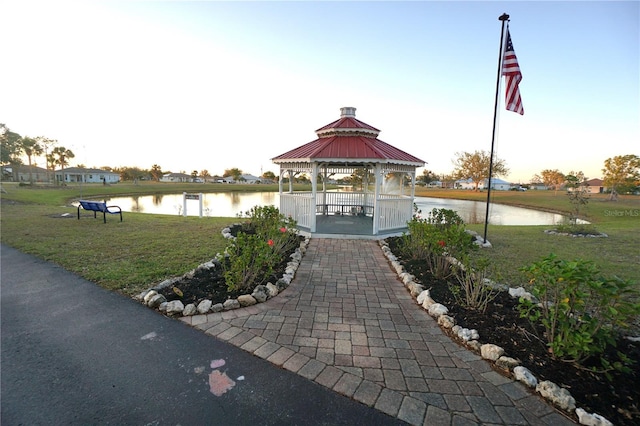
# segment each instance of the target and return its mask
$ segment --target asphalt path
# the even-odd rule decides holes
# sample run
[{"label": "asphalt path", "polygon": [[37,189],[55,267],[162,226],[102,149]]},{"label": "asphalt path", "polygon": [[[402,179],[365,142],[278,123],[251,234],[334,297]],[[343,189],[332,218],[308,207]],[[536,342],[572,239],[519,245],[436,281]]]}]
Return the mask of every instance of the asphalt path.
[{"label": "asphalt path", "polygon": [[[3,245],[0,249],[0,320],[1,328],[0,397],[2,425],[239,425],[382,425],[405,424],[399,420],[329,390],[313,382],[195,329],[179,321],[168,318],[122,295],[107,291],[55,265]],[[230,378],[236,384],[221,394],[210,387],[210,376]]]}]

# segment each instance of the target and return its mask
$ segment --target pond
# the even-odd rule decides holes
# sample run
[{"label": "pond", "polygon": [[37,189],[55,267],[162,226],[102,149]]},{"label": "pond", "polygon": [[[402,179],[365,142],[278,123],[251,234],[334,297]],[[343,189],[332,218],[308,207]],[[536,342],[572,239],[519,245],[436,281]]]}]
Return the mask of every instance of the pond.
[{"label": "pond", "polygon": [[[214,217],[235,217],[240,213],[246,212],[256,205],[272,205],[279,206],[279,194],[275,192],[231,192],[229,193],[211,193],[203,194],[203,216]],[[170,195],[155,195],[128,197],[115,197],[107,200],[109,204],[120,206],[123,211],[156,214],[183,215],[184,211],[183,194],[172,194]],[[554,225],[564,222],[564,216],[558,214],[497,204],[491,204],[489,212],[489,223],[495,225]],[[486,202],[420,197],[415,197],[415,203],[422,212],[424,218],[433,208],[455,210],[467,224],[484,223],[486,208]],[[199,216],[199,200],[186,200],[187,216]]]}]

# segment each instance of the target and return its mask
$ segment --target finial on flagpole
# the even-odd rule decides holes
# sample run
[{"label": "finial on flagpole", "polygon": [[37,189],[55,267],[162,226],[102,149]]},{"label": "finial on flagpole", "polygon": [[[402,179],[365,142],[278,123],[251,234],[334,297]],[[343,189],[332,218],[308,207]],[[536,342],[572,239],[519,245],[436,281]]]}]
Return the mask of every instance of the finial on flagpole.
[{"label": "finial on flagpole", "polygon": [[503,13],[499,18],[500,21],[505,21],[509,19],[509,15],[505,13]]}]

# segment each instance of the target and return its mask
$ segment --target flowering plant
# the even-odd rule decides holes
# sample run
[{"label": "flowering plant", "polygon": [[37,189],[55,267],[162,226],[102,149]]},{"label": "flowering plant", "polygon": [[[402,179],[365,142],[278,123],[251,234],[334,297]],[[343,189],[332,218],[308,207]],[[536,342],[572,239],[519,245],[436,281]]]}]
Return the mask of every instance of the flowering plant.
[{"label": "flowering plant", "polygon": [[280,214],[278,209],[273,206],[256,206],[246,213],[248,220],[243,225],[235,240],[226,249],[227,259],[223,264],[225,279],[230,291],[240,290],[248,291],[260,284],[264,284],[271,276],[274,270],[279,263],[284,261],[285,254],[296,247],[299,242],[295,221]]}]

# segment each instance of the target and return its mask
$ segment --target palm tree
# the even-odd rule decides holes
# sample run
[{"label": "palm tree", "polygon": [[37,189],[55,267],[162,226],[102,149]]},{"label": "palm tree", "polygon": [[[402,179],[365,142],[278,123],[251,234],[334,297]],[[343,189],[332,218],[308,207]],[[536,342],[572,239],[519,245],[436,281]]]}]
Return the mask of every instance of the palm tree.
[{"label": "palm tree", "polygon": [[36,139],[25,136],[20,139],[19,144],[20,150],[26,155],[28,159],[29,171],[29,181],[31,185],[33,185],[32,166],[32,157],[37,156],[42,154],[43,150],[42,148]]},{"label": "palm tree", "polygon": [[48,138],[43,136],[36,137],[36,139],[41,147],[43,148],[47,172],[47,177],[48,183],[51,183],[51,178],[50,171],[54,169],[55,165],[52,154],[49,152],[51,148],[55,147],[58,143],[57,140]]},{"label": "palm tree", "polygon": [[62,147],[55,147],[52,152],[52,154],[55,160],[55,164],[60,165],[62,174],[62,184],[64,185],[65,180],[64,171],[64,167],[69,164],[68,160],[75,157],[75,154],[70,150],[66,148]]},{"label": "palm tree", "polygon": [[[48,153],[47,155],[46,153],[46,158],[47,170],[51,170],[55,171],[56,159],[55,155],[52,153]],[[49,178],[50,182],[52,181]]]},{"label": "palm tree", "polygon": [[154,164],[151,168],[150,173],[155,181],[159,181],[162,175],[162,169],[158,164]]}]

